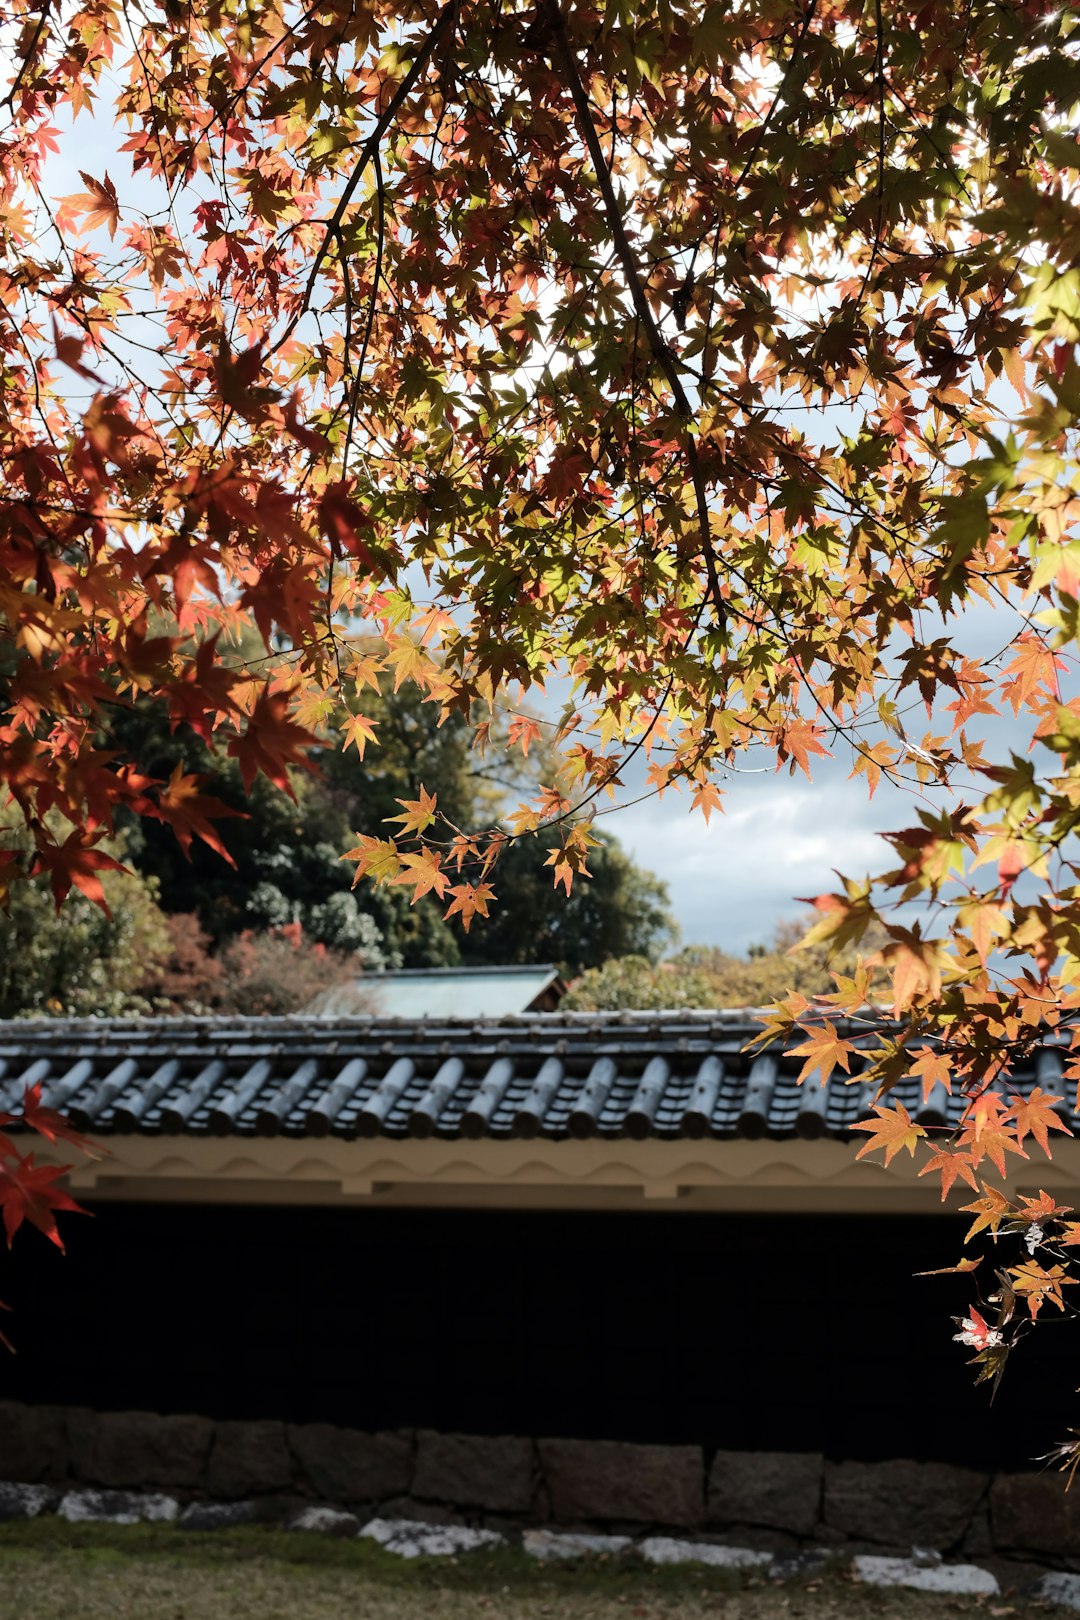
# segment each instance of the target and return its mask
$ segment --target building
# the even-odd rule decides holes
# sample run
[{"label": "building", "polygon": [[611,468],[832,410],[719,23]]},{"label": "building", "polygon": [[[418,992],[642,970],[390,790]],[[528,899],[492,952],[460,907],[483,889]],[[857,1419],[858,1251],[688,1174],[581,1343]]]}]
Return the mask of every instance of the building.
[{"label": "building", "polygon": [[[965,1225],[953,1196],[943,1209],[905,1163],[855,1162],[850,1126],[866,1111],[866,1093],[836,1072],[825,1086],[795,1080],[802,1062],[788,1053],[746,1054],[754,1026],[744,1013],[530,1014],[490,1019],[317,1018],[23,1023],[0,1026],[0,1110],[16,1108],[24,1084],[42,1080],[46,1096],[108,1150],[72,1171],[71,1188],[95,1219],[65,1219],[66,1259],[32,1234],[18,1239],[1,1287],[21,1354],[0,1364],[0,1399],[102,1411],[195,1412],[220,1420],[269,1419],[363,1430],[544,1437],[805,1454],[862,1461],[911,1455],[915,1432],[921,1460],[980,1467],[1027,1462],[1033,1438],[1057,1438],[1074,1381],[1070,1332],[1035,1334],[1028,1368],[1005,1380],[990,1422],[986,1390],[974,1388],[950,1320],[970,1299],[970,1279],[914,1277],[957,1259]],[[1051,1164],[1032,1167],[1032,1183],[1069,1196],[1080,1172],[1080,1144],[1063,1138]],[[897,1093],[918,1120],[942,1125],[958,1105],[941,1091],[924,1104],[916,1080]],[[1044,1087],[1061,1058],[1051,1046],[1038,1059]]]},{"label": "building", "polygon": [[392,970],[367,973],[324,993],[310,1010],[321,1017],[338,1019],[350,1017],[471,1019],[500,1018],[524,1013],[555,1011],[566,989],[554,966],[543,964]]}]

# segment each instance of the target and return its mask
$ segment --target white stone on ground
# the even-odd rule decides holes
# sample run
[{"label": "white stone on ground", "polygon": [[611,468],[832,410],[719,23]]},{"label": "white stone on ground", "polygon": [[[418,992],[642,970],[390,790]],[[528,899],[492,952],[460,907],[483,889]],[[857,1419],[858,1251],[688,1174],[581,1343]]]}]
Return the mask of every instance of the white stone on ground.
[{"label": "white stone on ground", "polygon": [[769,1572],[773,1579],[788,1580],[800,1579],[819,1572],[838,1558],[836,1548],[812,1547],[790,1554],[780,1556],[775,1559]]},{"label": "white stone on ground", "polygon": [[341,1537],[357,1534],[360,1528],[360,1520],[353,1514],[323,1505],[312,1505],[303,1509],[288,1521],[287,1528],[291,1530],[310,1531]]},{"label": "white stone on ground", "polygon": [[563,1533],[542,1529],[524,1531],[522,1542],[525,1553],[541,1561],[548,1561],[588,1556],[613,1556],[623,1553],[633,1545],[631,1537],[625,1536],[581,1533]]},{"label": "white stone on ground", "polygon": [[1080,1575],[1060,1572],[1046,1573],[1025,1590],[1025,1596],[1033,1597],[1080,1611]]},{"label": "white stone on ground", "polygon": [[958,1595],[997,1595],[1000,1589],[997,1579],[987,1570],[968,1564],[928,1564],[913,1558],[902,1558],[871,1555],[857,1555],[852,1564],[856,1576],[867,1584],[877,1586],[900,1586],[920,1591]]},{"label": "white stone on ground", "polygon": [[404,1558],[451,1556],[493,1546],[502,1542],[503,1537],[495,1532],[456,1526],[434,1526],[415,1521],[375,1519],[364,1526],[359,1533],[374,1540],[388,1550]]},{"label": "white stone on ground", "polygon": [[15,1519],[33,1519],[53,1507],[58,1499],[58,1493],[47,1485],[9,1482],[0,1482],[0,1520]]},{"label": "white stone on ground", "polygon": [[71,1523],[92,1522],[107,1522],[117,1524],[131,1524],[139,1522],[172,1523],[178,1518],[180,1511],[179,1503],[168,1496],[109,1490],[79,1490],[69,1492],[62,1498],[58,1510],[59,1516]]},{"label": "white stone on ground", "polygon": [[250,1525],[259,1521],[260,1509],[256,1502],[247,1500],[232,1502],[193,1502],[188,1504],[180,1515],[179,1526],[181,1530],[195,1532],[215,1531]]},{"label": "white stone on ground", "polygon": [[640,1553],[649,1562],[662,1565],[696,1563],[733,1570],[742,1570],[766,1566],[772,1563],[772,1554],[746,1548],[696,1542],[665,1537],[650,1537],[641,1542]]}]

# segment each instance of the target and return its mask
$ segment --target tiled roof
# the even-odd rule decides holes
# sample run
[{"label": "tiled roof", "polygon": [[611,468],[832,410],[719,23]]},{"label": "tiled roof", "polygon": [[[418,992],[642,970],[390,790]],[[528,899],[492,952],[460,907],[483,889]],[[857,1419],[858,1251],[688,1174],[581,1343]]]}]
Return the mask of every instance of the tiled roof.
[{"label": "tiled roof", "polygon": [[[510,1138],[515,1136],[660,1138],[842,1136],[867,1112],[867,1092],[835,1072],[826,1086],[796,1080],[803,1060],[781,1050],[754,1056],[741,1050],[757,1028],[748,1013],[531,1014],[488,1021],[292,1018],[0,1022],[0,1109],[17,1112],[25,1085],[42,1081],[45,1101],[93,1133]],[[924,1104],[918,1080],[902,1083],[893,1094],[923,1124],[943,1124],[960,1110],[940,1085]],[[1041,1049],[1028,1078],[1057,1091],[1062,1068],[1060,1048]]]}]

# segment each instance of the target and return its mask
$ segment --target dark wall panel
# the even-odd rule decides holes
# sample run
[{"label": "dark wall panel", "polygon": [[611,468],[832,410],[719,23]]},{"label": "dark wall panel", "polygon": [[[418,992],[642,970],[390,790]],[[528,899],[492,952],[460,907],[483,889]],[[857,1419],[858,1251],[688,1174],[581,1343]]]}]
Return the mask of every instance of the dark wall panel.
[{"label": "dark wall panel", "polygon": [[1023,1463],[1077,1420],[1069,1411],[1078,1341],[1070,1325],[1050,1325],[1019,1352],[994,1408],[972,1382],[950,1320],[968,1298],[963,1279],[914,1279],[914,1270],[952,1263],[963,1228],[938,1218],[631,1215],[101,1205],[92,1220],[68,1219],[66,1260],[33,1235],[19,1240],[0,1276],[0,1295],[17,1308],[9,1326],[21,1353],[0,1359],[0,1396],[41,1402],[329,1422],[366,1428],[420,1425],[456,1431],[616,1438],[783,1450],[820,1449],[838,1458],[918,1455],[974,1464]]}]

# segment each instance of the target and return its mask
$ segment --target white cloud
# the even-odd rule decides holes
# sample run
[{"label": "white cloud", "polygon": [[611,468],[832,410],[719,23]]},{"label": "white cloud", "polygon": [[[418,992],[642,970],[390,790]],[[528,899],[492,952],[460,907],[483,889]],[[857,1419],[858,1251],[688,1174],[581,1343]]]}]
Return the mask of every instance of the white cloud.
[{"label": "white cloud", "polygon": [[667,881],[685,942],[717,944],[735,952],[771,938],[777,922],[800,911],[798,899],[836,887],[835,867],[854,877],[888,868],[890,852],[877,833],[909,824],[915,813],[909,796],[883,790],[869,801],[864,783],[845,781],[833,768],[812,782],[779,776],[733,778],[726,785],[726,814],[713,816],[709,824],[689,810],[689,796],[673,794],[632,807],[604,822],[639,863]]}]

